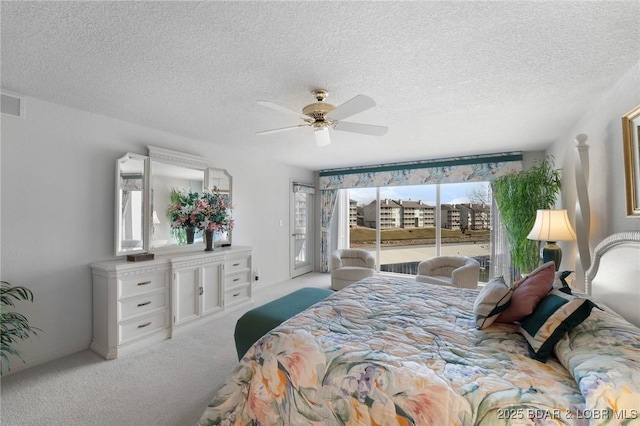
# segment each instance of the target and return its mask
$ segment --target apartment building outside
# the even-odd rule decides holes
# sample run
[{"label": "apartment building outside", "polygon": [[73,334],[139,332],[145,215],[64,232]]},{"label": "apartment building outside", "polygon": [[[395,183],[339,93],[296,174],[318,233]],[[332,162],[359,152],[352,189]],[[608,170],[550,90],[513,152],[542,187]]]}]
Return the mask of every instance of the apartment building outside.
[{"label": "apartment building outside", "polygon": [[460,204],[456,205],[460,212],[460,225],[463,229],[478,230],[486,230],[490,229],[491,223],[491,210],[489,206],[485,204]]},{"label": "apartment building outside", "polygon": [[[381,203],[380,211],[381,229],[435,227],[435,207],[421,201],[384,199]],[[474,230],[490,230],[491,218],[491,211],[489,206],[485,204],[468,204],[441,204],[441,228],[455,230],[465,229]],[[359,225],[371,228],[376,228],[376,216],[377,202],[373,201],[363,207],[358,208],[355,200],[350,200],[349,218],[350,228]]]},{"label": "apartment building outside", "polygon": [[[403,226],[402,219],[402,208],[401,204],[393,200],[386,199],[381,200],[380,211],[380,229],[387,229],[400,228]],[[376,229],[377,200],[372,202],[364,206],[364,226]]]},{"label": "apartment building outside", "polygon": [[441,204],[441,228],[455,230],[459,230],[461,223],[461,213],[459,209],[455,205],[447,204]]},{"label": "apartment building outside", "polygon": [[352,228],[357,226],[358,224],[358,209],[357,202],[354,200],[349,199],[349,227]]},{"label": "apartment building outside", "polygon": [[420,200],[416,201],[410,201],[398,200],[398,202],[402,208],[402,227],[407,228],[412,228],[435,227],[435,208],[424,203]]}]

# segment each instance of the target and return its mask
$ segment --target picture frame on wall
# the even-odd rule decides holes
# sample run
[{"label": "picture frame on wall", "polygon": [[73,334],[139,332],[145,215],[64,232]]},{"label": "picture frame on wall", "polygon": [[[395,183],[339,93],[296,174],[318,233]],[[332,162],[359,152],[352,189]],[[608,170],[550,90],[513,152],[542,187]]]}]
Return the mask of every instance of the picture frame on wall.
[{"label": "picture frame on wall", "polygon": [[631,217],[640,218],[640,105],[638,105],[622,117],[624,158],[627,216]]}]

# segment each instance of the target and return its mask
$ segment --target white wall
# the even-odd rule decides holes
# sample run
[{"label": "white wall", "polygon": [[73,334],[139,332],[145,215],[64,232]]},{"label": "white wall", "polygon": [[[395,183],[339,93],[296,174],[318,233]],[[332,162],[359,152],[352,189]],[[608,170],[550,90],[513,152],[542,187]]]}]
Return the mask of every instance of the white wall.
[{"label": "white wall", "polygon": [[35,303],[21,302],[19,308],[33,325],[43,330],[38,337],[17,345],[29,361],[25,367],[19,360],[12,361],[12,372],[88,348],[91,339],[92,317],[91,262],[113,258],[115,160],[127,152],[146,154],[146,145],[152,145],[205,156],[213,167],[226,168],[233,177],[235,227],[233,237],[233,244],[254,247],[254,266],[261,271],[259,286],[264,286],[287,279],[289,275],[289,180],[313,182],[313,172],[227,149],[212,142],[198,141],[30,98],[25,98],[25,119],[2,116],[1,196],[1,265],[2,279],[32,289],[35,296]]},{"label": "white wall", "polygon": [[[591,253],[599,242],[612,233],[640,229],[640,220],[628,218],[626,212],[623,148],[621,117],[640,103],[640,62],[637,62],[603,97],[593,100],[587,111],[569,131],[549,148],[547,153],[554,156],[556,168],[562,168],[562,208],[566,208],[573,223],[575,218],[576,191],[575,168],[577,156],[575,138],[580,132],[588,135],[590,174],[588,188],[591,212],[590,243]],[[565,268],[579,271],[576,261],[576,245],[571,243],[560,243],[563,253],[563,264]],[[584,282],[576,282],[578,288],[583,289]]]}]

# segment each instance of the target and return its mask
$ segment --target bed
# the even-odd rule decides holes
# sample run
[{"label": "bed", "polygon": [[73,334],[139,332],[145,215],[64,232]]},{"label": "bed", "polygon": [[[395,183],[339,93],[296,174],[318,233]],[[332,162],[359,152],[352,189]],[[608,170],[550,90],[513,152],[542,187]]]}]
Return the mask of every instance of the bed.
[{"label": "bed", "polygon": [[[534,359],[536,346],[525,338],[524,323],[493,323],[478,329],[477,301],[484,291],[446,287],[397,278],[373,277],[355,283],[284,322],[253,345],[202,415],[199,424],[244,425],[429,425],[594,424],[599,425],[640,424],[640,329],[614,312],[616,302],[611,300],[605,305],[585,294],[560,295],[556,274],[552,290],[538,305],[532,317],[556,293],[570,301],[590,306],[583,318],[555,337],[545,361]],[[588,273],[592,292],[596,294],[608,282],[596,269],[615,267],[636,271],[627,286],[632,297],[640,295],[640,263],[621,256],[607,256],[607,251],[621,244],[605,244],[606,249],[597,248],[592,269]],[[640,251],[640,232],[625,233],[624,243],[631,258]],[[556,335],[546,322],[540,330]]]}]

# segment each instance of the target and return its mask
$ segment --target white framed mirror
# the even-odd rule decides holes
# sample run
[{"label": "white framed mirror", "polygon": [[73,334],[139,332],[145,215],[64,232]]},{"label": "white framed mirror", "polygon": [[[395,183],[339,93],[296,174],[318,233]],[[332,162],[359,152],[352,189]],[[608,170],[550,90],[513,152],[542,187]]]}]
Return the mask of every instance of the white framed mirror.
[{"label": "white framed mirror", "polygon": [[195,155],[149,146],[150,170],[150,181],[149,204],[151,208],[150,233],[150,251],[185,250],[203,245],[203,236],[201,231],[196,231],[192,242],[188,240],[186,227],[176,227],[176,221],[172,219],[169,209],[175,202],[176,194],[202,193],[205,188],[205,175],[208,165],[205,159]]},{"label": "white framed mirror", "polygon": [[119,256],[140,253],[148,251],[149,223],[147,219],[149,214],[147,201],[149,189],[148,183],[149,163],[149,157],[132,153],[128,153],[116,161],[116,191],[115,214],[115,255]]},{"label": "white framed mirror", "polygon": [[[213,168],[208,168],[206,177],[207,187],[206,189],[212,190],[215,188],[225,200],[231,210],[233,206],[232,193],[232,176],[225,169]],[[214,244],[217,246],[230,246],[232,239],[232,230],[227,230],[224,232],[214,232]]]}]

